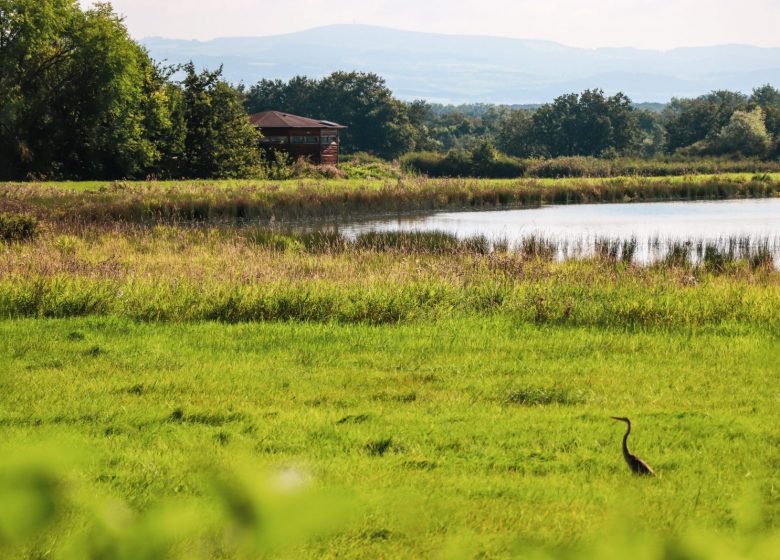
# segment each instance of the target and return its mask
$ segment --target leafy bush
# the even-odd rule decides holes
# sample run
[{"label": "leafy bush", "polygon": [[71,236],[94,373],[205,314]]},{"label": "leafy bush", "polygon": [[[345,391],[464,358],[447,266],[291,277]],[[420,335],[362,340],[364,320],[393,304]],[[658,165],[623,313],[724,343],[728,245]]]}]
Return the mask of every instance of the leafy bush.
[{"label": "leafy bush", "polygon": [[532,160],[528,166],[528,175],[533,177],[548,178],[571,177],[603,177],[612,175],[612,160],[601,159],[593,157],[575,156],[563,157],[545,160]]},{"label": "leafy bush", "polygon": [[488,151],[481,145],[471,152],[459,150],[453,150],[445,154],[434,152],[415,152],[407,154],[401,158],[402,167],[410,172],[422,174],[432,177],[473,177],[496,178],[511,178],[522,177],[525,173],[527,165],[520,159],[497,152]]},{"label": "leafy bush", "polygon": [[15,242],[30,240],[37,234],[39,227],[39,222],[35,216],[23,214],[0,214],[0,240],[11,242]]},{"label": "leafy bush", "polygon": [[309,178],[324,179],[341,178],[345,177],[345,173],[337,167],[333,165],[317,165],[308,160],[303,158],[298,158],[289,168],[289,178]]},{"label": "leafy bush", "polygon": [[405,173],[397,162],[389,162],[381,158],[365,152],[359,152],[341,157],[340,169],[345,174],[346,178],[353,179],[399,179],[404,177]]},{"label": "leafy bush", "polygon": [[625,157],[610,159],[578,156],[527,160],[527,177],[550,178],[581,177],[650,176],[679,176],[691,174],[708,174],[750,172],[773,172],[780,171],[780,163],[749,158],[730,158],[700,157],[701,153],[691,150],[688,156],[676,156],[647,159]]},{"label": "leafy bush", "polygon": [[718,153],[736,153],[751,156],[763,156],[770,150],[772,138],[765,126],[765,116],[762,108],[758,107],[750,112],[737,110],[733,114],[728,124],[722,128],[718,135],[712,142],[712,149]]},{"label": "leafy bush", "polygon": [[350,154],[344,154],[340,156],[341,163],[359,166],[363,166],[375,164],[387,164],[387,161],[375,155],[365,152],[355,152]]}]

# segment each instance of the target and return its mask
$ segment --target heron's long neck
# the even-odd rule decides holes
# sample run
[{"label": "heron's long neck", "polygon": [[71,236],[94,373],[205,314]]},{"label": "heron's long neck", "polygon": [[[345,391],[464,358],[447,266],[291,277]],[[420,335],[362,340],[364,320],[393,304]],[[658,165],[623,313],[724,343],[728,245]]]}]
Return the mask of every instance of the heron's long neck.
[{"label": "heron's long neck", "polygon": [[628,437],[631,431],[631,424],[627,422],[627,430],[623,437],[622,446],[623,453],[626,458],[630,456],[630,453],[628,449],[627,443]]}]

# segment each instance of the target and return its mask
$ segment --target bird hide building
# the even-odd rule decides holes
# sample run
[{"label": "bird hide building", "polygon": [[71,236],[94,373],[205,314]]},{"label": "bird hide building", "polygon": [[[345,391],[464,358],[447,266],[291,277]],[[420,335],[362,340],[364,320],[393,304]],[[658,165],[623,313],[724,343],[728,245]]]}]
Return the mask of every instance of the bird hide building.
[{"label": "bird hide building", "polygon": [[339,158],[339,131],[348,127],[330,121],[313,119],[276,111],[267,111],[250,115],[250,120],[254,126],[258,128],[263,135],[261,141],[263,148],[269,151],[277,151],[287,153],[294,159],[307,158],[313,163],[337,165]]}]

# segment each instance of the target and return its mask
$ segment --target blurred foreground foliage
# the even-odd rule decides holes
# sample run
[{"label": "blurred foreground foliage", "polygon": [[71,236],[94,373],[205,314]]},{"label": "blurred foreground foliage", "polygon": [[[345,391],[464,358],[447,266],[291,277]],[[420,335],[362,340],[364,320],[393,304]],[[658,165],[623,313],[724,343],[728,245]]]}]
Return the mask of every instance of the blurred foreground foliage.
[{"label": "blurred foreground foliage", "polygon": [[97,494],[91,484],[83,478],[81,467],[91,458],[59,443],[40,447],[5,449],[0,467],[0,558],[113,559],[200,558],[251,558],[290,553],[342,529],[356,510],[357,501],[345,491],[315,487],[306,472],[290,466],[274,467],[259,464],[249,457],[238,458],[236,467],[201,465],[197,467],[199,490],[197,497],[160,500],[139,512],[114,496]]},{"label": "blurred foreground foliage", "polygon": [[[3,558],[38,558],[112,560],[198,558],[340,557],[330,546],[331,538],[343,544],[366,511],[366,502],[354,493],[317,484],[308,473],[295,467],[259,465],[250,455],[237,458],[231,467],[200,464],[198,468],[200,489],[196,497],[161,500],[140,511],[111,496],[97,494],[78,468],[90,458],[58,443],[39,447],[4,449],[0,466],[0,553]],[[768,529],[763,519],[760,492],[746,484],[741,499],[732,505],[733,530],[715,533],[692,527],[663,534],[637,531],[630,503],[601,532],[573,544],[553,547],[518,538],[506,557],[546,558],[680,560],[709,559],[776,559],[780,548],[780,533]],[[435,558],[481,558],[475,534],[448,534]],[[388,535],[373,534],[369,537],[382,540]],[[425,513],[408,511],[410,518]],[[349,556],[360,557],[357,548]]]}]

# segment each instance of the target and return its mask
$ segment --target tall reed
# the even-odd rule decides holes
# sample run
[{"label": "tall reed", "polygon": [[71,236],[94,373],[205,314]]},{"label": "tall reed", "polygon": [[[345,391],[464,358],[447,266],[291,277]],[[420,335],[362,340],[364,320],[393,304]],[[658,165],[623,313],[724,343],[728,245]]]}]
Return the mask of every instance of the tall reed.
[{"label": "tall reed", "polygon": [[[611,326],[703,326],[732,322],[780,327],[780,275],[770,262],[778,246],[768,241],[723,240],[720,246],[691,241],[669,243],[665,257],[648,267],[627,262],[636,247],[631,241],[599,240],[577,259],[566,241],[531,236],[515,247],[500,243],[499,250],[482,236],[463,240],[441,232],[368,234],[350,240],[336,233],[284,234],[248,228],[114,226],[108,229],[94,226],[48,231],[29,243],[0,244],[0,315],[5,317],[44,316],[120,315],[147,321],[289,321],[392,323],[464,313],[506,313],[522,321]],[[695,256],[700,245],[707,258],[698,263]]]}]

